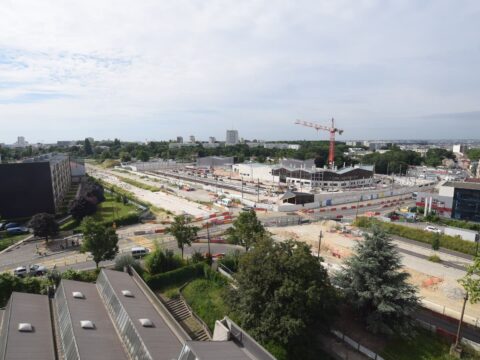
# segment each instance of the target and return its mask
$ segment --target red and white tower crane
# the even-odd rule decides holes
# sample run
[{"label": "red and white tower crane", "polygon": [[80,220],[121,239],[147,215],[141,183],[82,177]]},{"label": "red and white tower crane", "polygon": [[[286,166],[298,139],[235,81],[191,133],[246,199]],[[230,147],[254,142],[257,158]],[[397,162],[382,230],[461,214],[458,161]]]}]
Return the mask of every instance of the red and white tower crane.
[{"label": "red and white tower crane", "polygon": [[295,124],[313,128],[318,131],[321,130],[328,131],[330,134],[330,142],[328,162],[329,168],[334,168],[335,144],[335,135],[337,132],[340,136],[343,132],[343,130],[336,128],[334,119],[332,117],[331,122],[331,127],[326,126],[311,122],[304,121],[300,120],[295,120]]}]

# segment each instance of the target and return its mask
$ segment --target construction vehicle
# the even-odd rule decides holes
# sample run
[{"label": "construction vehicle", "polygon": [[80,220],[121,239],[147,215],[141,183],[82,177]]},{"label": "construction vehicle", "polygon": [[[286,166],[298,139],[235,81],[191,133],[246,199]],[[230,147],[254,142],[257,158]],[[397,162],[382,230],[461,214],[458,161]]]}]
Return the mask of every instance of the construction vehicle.
[{"label": "construction vehicle", "polygon": [[344,130],[339,129],[335,127],[335,122],[332,117],[330,127],[310,122],[299,120],[295,120],[295,124],[313,128],[318,131],[321,130],[328,131],[330,134],[330,143],[328,161],[328,165],[330,169],[333,169],[335,165],[334,161],[335,151],[335,135],[337,132],[340,136]]}]

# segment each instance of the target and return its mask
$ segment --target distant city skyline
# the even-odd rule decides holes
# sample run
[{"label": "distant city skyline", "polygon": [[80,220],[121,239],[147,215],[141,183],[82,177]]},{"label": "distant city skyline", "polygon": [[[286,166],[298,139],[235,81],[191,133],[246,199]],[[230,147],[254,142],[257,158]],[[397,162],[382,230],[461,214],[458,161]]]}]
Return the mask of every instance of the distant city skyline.
[{"label": "distant city skyline", "polygon": [[237,129],[242,138],[271,140],[328,139],[328,135],[292,124],[297,119],[327,124],[332,116],[346,133],[337,140],[364,139],[420,139],[470,138],[480,133],[480,36],[480,2],[465,0],[390,1],[380,0],[302,0],[272,4],[268,1],[256,0],[218,2],[213,0],[169,2],[165,1],[126,3],[110,0],[100,2],[89,0],[67,4],[50,1],[30,1],[4,3],[0,24],[0,143],[13,143],[18,136],[24,136],[31,143],[86,138],[118,138],[131,141],[165,140],[194,135],[199,139],[224,139],[226,129]]}]

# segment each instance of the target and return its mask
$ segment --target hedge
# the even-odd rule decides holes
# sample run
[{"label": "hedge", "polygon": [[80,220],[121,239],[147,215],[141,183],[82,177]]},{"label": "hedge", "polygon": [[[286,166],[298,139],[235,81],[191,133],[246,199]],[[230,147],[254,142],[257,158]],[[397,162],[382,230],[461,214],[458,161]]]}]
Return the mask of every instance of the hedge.
[{"label": "hedge", "polygon": [[[390,234],[421,242],[426,243],[431,245],[434,237],[436,236],[434,233],[401,225],[383,222],[375,219],[363,217],[359,217],[355,222],[355,225],[362,228],[368,228],[374,225],[380,226],[383,229]],[[475,256],[476,247],[476,243],[464,240],[463,240],[458,236],[452,236],[441,234],[440,237],[440,246],[444,248]]]},{"label": "hedge", "polygon": [[153,276],[146,273],[144,275],[144,279],[147,284],[151,289],[155,290],[159,290],[172,285],[181,283],[185,283],[193,279],[204,275],[205,272],[204,267],[207,266],[203,263],[199,263],[197,264],[189,265],[175,270],[160,274],[154,275]]}]

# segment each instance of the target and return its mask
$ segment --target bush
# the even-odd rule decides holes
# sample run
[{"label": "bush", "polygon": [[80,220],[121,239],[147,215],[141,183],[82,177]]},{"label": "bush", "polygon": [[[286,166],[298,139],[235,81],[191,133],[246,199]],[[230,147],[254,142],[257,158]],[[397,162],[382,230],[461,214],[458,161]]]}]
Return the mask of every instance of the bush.
[{"label": "bush", "polygon": [[204,275],[204,264],[200,263],[192,265],[186,266],[181,268],[161,274],[156,275],[152,275],[145,273],[143,277],[148,286],[154,290],[158,290],[172,285],[181,283],[185,283],[193,279],[200,277]]},{"label": "bush", "polygon": [[184,265],[184,261],[177,255],[175,255],[173,251],[168,249],[161,249],[157,244],[155,250],[151,253],[145,258],[145,266],[147,271],[152,275],[163,273],[180,268]]},{"label": "bush", "polygon": [[61,274],[61,278],[63,279],[79,281],[93,283],[97,280],[98,275],[100,271],[100,269],[91,270],[83,271],[77,271],[73,269],[69,269],[67,270]]},{"label": "bush", "polygon": [[442,261],[440,257],[437,255],[435,254],[428,257],[429,262],[430,261],[436,263],[441,263]]},{"label": "bush", "polygon": [[192,254],[191,258],[191,262],[194,264],[204,262],[206,259],[204,255],[200,252],[196,251]]},{"label": "bush", "polygon": [[126,253],[127,254],[122,254],[118,255],[115,259],[115,262],[114,269],[118,271],[123,271],[124,267],[130,266],[133,267],[138,274],[142,275],[144,271],[140,264],[141,263],[130,254]]},{"label": "bush", "polygon": [[0,273],[0,308],[6,306],[7,303],[13,291],[37,294],[46,294],[47,288],[50,283],[48,279],[36,277],[28,277],[22,278],[16,277],[9,273]]},{"label": "bush", "polygon": [[[374,224],[376,224],[391,234],[429,244],[432,244],[436,234],[419,229],[404,226],[390,223],[379,222],[378,220],[364,217],[360,217],[355,221],[355,225],[362,228],[369,228]],[[475,255],[476,243],[463,240],[458,236],[452,236],[441,234],[440,239],[442,247],[467,254]]]},{"label": "bush", "polygon": [[240,258],[241,257],[241,253],[237,250],[235,252],[226,254],[226,256],[222,258],[219,262],[233,272],[237,272]]}]

